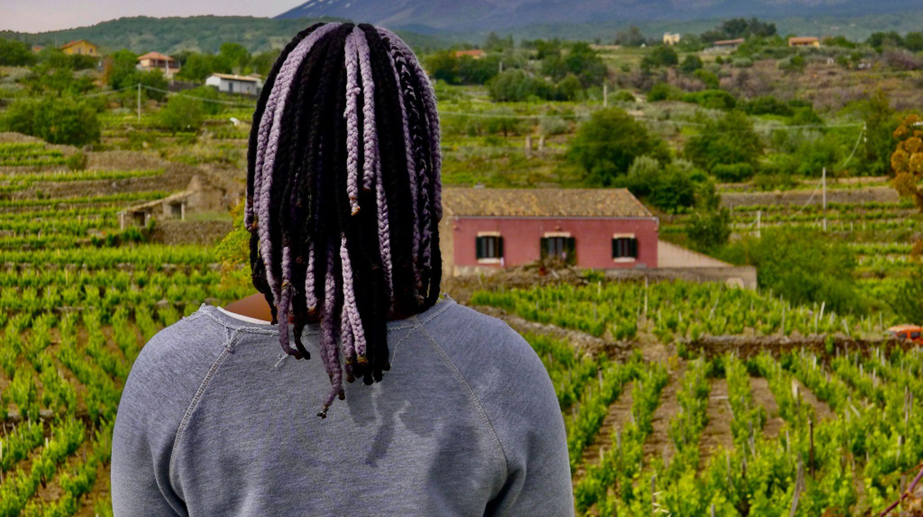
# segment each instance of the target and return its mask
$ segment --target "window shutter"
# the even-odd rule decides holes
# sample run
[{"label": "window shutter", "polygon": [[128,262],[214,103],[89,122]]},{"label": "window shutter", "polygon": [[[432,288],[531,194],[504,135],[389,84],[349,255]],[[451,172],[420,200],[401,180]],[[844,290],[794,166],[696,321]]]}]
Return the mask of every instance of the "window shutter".
[{"label": "window shutter", "polygon": [[548,246],[549,248],[549,239],[544,237],[540,239],[540,254],[542,258],[548,257],[549,253]]},{"label": "window shutter", "polygon": [[571,237],[564,240],[564,244],[566,253],[566,262],[570,264],[576,263],[576,255],[575,248],[576,250],[575,242],[575,238]]},{"label": "window shutter", "polygon": [[497,239],[497,258],[503,258],[504,256],[503,236],[495,238]]},{"label": "window shutter", "polygon": [[484,258],[484,237],[476,237],[476,259],[480,259]]},{"label": "window shutter", "polygon": [[629,256],[633,258],[638,258],[637,239],[632,238],[634,239],[629,239],[628,244],[629,242]]}]

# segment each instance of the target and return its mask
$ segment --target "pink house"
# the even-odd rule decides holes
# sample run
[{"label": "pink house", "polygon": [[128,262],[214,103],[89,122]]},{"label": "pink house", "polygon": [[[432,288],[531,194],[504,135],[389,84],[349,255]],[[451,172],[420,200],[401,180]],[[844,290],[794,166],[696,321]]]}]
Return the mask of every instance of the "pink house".
[{"label": "pink house", "polygon": [[654,268],[658,266],[658,219],[626,189],[514,189],[446,188],[443,193],[444,216],[439,230],[445,275],[463,275],[485,269],[520,266],[548,256],[557,256],[579,267],[599,269],[628,268]]}]

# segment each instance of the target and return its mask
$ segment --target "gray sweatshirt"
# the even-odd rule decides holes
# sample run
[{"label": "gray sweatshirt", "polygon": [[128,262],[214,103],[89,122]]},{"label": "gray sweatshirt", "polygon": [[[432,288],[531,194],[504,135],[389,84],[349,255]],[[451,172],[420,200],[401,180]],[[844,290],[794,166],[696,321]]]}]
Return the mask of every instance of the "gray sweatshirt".
[{"label": "gray sweatshirt", "polygon": [[116,517],[163,515],[220,516],[352,515],[359,516],[573,516],[572,491],[563,419],[548,374],[530,346],[506,324],[445,299],[421,315],[387,325],[392,368],[376,385],[346,384],[346,401],[335,401],[324,421],[316,415],[330,386],[317,352],[318,327],[306,328],[306,346],[313,358],[307,361],[284,358],[275,326],[240,321],[208,305],[157,334],[144,348],[133,367],[121,399],[114,429],[111,486]]}]

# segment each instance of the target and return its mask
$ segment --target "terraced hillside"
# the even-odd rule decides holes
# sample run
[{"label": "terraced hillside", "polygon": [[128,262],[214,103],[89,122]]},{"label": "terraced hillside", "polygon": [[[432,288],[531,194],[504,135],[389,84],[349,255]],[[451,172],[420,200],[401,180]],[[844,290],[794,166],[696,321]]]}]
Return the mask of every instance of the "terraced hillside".
[{"label": "terraced hillside", "polygon": [[[31,139],[2,135],[0,142],[0,362],[0,426],[4,427],[0,447],[0,516],[29,515],[112,515],[108,495],[111,433],[122,386],[141,347],[156,331],[198,308],[207,299],[217,302],[241,295],[223,285],[212,249],[200,247],[164,246],[147,243],[146,228],[119,229],[118,211],[128,205],[160,198],[185,187],[190,178],[187,169],[126,153],[97,153],[81,159],[80,168],[72,168],[77,150],[51,147]],[[120,163],[147,165],[139,168],[117,168]]]}]

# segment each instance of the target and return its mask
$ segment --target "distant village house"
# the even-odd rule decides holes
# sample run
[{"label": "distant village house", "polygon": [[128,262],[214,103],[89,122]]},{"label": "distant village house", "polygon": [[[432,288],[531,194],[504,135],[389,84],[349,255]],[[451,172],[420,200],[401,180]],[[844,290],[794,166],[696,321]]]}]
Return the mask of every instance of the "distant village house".
[{"label": "distant village house", "polygon": [[789,47],[809,47],[820,48],[820,42],[819,38],[815,37],[791,37],[789,40]]},{"label": "distant village house", "polygon": [[61,48],[66,55],[73,55],[75,54],[80,55],[99,56],[99,52],[98,47],[94,44],[85,40],[75,40],[77,41],[72,41],[62,46]]},{"label": "distant village house", "polygon": [[169,56],[156,52],[150,52],[137,58],[137,69],[144,71],[158,70],[162,72],[166,78],[172,78],[175,73],[179,71],[179,67],[175,60]]},{"label": "distant village house", "polygon": [[737,39],[715,41],[709,51],[714,52],[732,52],[737,50],[745,41],[742,37]]},{"label": "distant village house", "polygon": [[38,45],[34,45],[31,49],[33,53],[38,53],[42,51],[46,47]]},{"label": "distant village house", "polygon": [[465,56],[467,56],[477,60],[483,58],[486,54],[484,50],[480,49],[475,49],[471,50],[463,50],[455,51],[454,56],[458,58]]},{"label": "distant village house", "polygon": [[672,33],[665,33],[663,37],[663,41],[664,45],[670,46],[679,44],[681,40],[681,35],[678,33],[670,34]]},{"label": "distant village house", "polygon": [[262,88],[263,84],[261,79],[257,76],[245,76],[226,74],[220,74],[216,73],[211,75],[206,81],[206,85],[214,87],[220,92],[233,93],[248,95],[258,95]]}]

